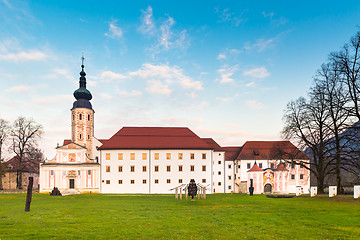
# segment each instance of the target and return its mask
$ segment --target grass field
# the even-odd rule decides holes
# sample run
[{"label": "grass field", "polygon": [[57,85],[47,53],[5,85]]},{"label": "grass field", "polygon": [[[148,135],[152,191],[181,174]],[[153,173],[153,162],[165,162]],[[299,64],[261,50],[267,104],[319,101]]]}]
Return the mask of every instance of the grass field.
[{"label": "grass field", "polygon": [[1,194],[0,199],[0,239],[43,239],[47,238],[68,239],[245,239],[360,239],[360,199],[353,199],[349,197],[338,197],[331,199],[326,197],[312,198],[306,197],[286,199],[278,199],[268,198],[264,195],[250,196],[238,194],[224,194],[208,195],[206,200],[198,200],[194,202],[183,200],[175,200],[173,195],[138,195],[134,196],[89,194],[60,197],[53,197],[43,194],[34,194],[30,212],[24,212],[26,194]]}]

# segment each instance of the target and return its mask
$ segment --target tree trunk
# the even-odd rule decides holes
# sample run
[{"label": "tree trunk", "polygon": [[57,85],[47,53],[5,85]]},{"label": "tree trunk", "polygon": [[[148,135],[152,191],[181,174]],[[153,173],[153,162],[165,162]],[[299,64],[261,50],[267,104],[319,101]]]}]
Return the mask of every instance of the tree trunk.
[{"label": "tree trunk", "polygon": [[0,172],[0,190],[3,190],[3,177]]},{"label": "tree trunk", "polygon": [[22,173],[23,172],[19,171],[17,173],[17,189],[22,189]]},{"label": "tree trunk", "polygon": [[318,174],[317,179],[317,183],[318,193],[320,194],[324,193],[324,178],[322,174],[320,174],[322,173]]}]

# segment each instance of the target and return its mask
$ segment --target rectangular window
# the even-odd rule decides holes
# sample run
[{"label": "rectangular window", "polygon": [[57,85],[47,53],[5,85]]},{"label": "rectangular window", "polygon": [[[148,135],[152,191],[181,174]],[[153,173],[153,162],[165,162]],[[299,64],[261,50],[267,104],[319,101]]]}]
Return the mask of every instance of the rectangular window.
[{"label": "rectangular window", "polygon": [[218,186],[221,186],[221,182],[218,182]]},{"label": "rectangular window", "polygon": [[110,180],[106,180],[106,184],[110,184]]},{"label": "rectangular window", "polygon": [[221,175],[221,171],[218,171],[218,175]]},{"label": "rectangular window", "polygon": [[159,183],[159,179],[155,179],[155,184],[158,184]]},{"label": "rectangular window", "polygon": [[147,160],[147,153],[142,153],[142,160]]},{"label": "rectangular window", "polygon": [[232,166],[231,165],[230,163],[228,166],[228,167],[230,170]]},{"label": "rectangular window", "polygon": [[206,165],[202,165],[202,171],[205,172],[206,172]]},{"label": "rectangular window", "polygon": [[110,172],[110,166],[106,166],[106,172]]},{"label": "rectangular window", "polygon": [[193,172],[195,171],[195,166],[194,165],[190,165],[190,171]]},{"label": "rectangular window", "polygon": [[131,185],[132,184],[135,184],[135,180],[130,180]]},{"label": "rectangular window", "polygon": [[122,180],[118,180],[118,184],[122,184],[124,182]]},{"label": "rectangular window", "polygon": [[154,159],[157,160],[159,160],[159,153],[155,153],[154,155]]},{"label": "rectangular window", "polygon": [[178,183],[183,183],[183,180],[182,179],[178,179]]},{"label": "rectangular window", "polygon": [[130,170],[131,172],[135,172],[135,166],[130,166]]},{"label": "rectangular window", "polygon": [[123,153],[118,153],[118,160],[123,160]]},{"label": "rectangular window", "polygon": [[[88,170],[88,174],[90,177],[91,173],[91,170]],[[63,175],[65,175],[64,173]],[[64,170],[64,172],[65,172],[65,171]]]},{"label": "rectangular window", "polygon": [[250,169],[251,168],[251,164],[249,163],[247,163],[247,169]]},{"label": "rectangular window", "polygon": [[118,166],[118,172],[123,172],[123,166]]},{"label": "rectangular window", "polygon": [[295,175],[293,173],[291,176],[292,181],[293,180],[295,179]]},{"label": "rectangular window", "polygon": [[178,166],[178,171],[181,172],[183,171],[183,166],[181,165]]},{"label": "rectangular window", "polygon": [[181,160],[183,159],[183,153],[178,153],[178,159]]},{"label": "rectangular window", "polygon": [[146,184],[147,182],[146,178],[145,180],[144,178],[142,181],[143,184]]},{"label": "rectangular window", "polygon": [[166,159],[169,160],[171,160],[171,153],[167,153],[166,155]]},{"label": "rectangular window", "polygon": [[206,159],[206,153],[202,153],[202,159]]},{"label": "rectangular window", "polygon": [[154,166],[154,170],[155,172],[159,172],[159,166]]},{"label": "rectangular window", "polygon": [[106,160],[110,160],[110,153],[106,153]]},{"label": "rectangular window", "polygon": [[166,169],[167,169],[167,172],[171,172],[171,166],[168,165]]},{"label": "rectangular window", "polygon": [[221,161],[218,161],[219,166],[221,163]]},{"label": "rectangular window", "polygon": [[238,166],[238,169],[242,168],[241,167],[240,163]]},{"label": "rectangular window", "polygon": [[302,174],[300,174],[300,179],[303,179],[304,175]]},{"label": "rectangular window", "polygon": [[78,175],[80,176],[81,175],[81,171],[79,169],[78,171]]},{"label": "rectangular window", "polygon": [[171,183],[171,179],[167,179],[167,184],[170,184]]},{"label": "rectangular window", "polygon": [[50,170],[50,175],[53,176],[54,174],[54,170]]},{"label": "rectangular window", "polygon": [[291,168],[295,168],[295,162],[291,162]]},{"label": "rectangular window", "polygon": [[259,163],[259,167],[262,168],[262,163]]},{"label": "rectangular window", "polygon": [[232,176],[230,174],[228,177],[228,180],[231,180]]},{"label": "rectangular window", "polygon": [[273,170],[275,166],[275,165],[276,164],[272,163],[270,165]]},{"label": "rectangular window", "polygon": [[206,179],[202,179],[202,183],[206,183]]},{"label": "rectangular window", "polygon": [[142,166],[142,171],[145,172],[147,171],[147,166]]},{"label": "rectangular window", "polygon": [[195,154],[194,153],[190,153],[190,159],[193,160],[195,159]]},{"label": "rectangular window", "polygon": [[135,153],[130,153],[130,160],[135,160]]},{"label": "rectangular window", "polygon": [[[66,176],[66,171],[63,171],[63,176]],[[90,171],[91,174],[91,170],[87,170]]]},{"label": "rectangular window", "polygon": [[228,186],[228,189],[231,190],[231,186]]}]

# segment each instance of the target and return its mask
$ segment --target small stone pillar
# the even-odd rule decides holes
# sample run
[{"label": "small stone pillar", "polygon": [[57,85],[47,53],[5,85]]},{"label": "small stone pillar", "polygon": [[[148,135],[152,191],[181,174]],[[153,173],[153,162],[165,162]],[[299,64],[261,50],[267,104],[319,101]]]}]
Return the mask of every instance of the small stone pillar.
[{"label": "small stone pillar", "polygon": [[185,197],[187,201],[188,198],[188,190],[186,186],[185,191]]},{"label": "small stone pillar", "polygon": [[303,194],[303,187],[301,186],[296,186],[296,196],[299,196]]},{"label": "small stone pillar", "polygon": [[314,186],[310,188],[310,196],[312,197],[317,196],[317,188],[318,187]]},{"label": "small stone pillar", "polygon": [[182,200],[182,187],[179,188],[180,192],[180,200]]},{"label": "small stone pillar", "polygon": [[175,198],[177,201],[178,197],[178,188],[176,188],[175,191]]},{"label": "small stone pillar", "polygon": [[337,196],[337,186],[329,186],[329,197],[332,197]]},{"label": "small stone pillar", "polygon": [[354,198],[360,198],[360,185],[355,185],[354,188]]}]

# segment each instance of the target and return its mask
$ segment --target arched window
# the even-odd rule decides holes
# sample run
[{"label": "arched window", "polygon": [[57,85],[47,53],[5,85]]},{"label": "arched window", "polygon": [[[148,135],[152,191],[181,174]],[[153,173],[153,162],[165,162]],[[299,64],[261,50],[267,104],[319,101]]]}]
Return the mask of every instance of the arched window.
[{"label": "arched window", "polygon": [[90,121],[90,114],[88,114],[88,121]]},{"label": "arched window", "polygon": [[90,140],[90,135],[87,135],[87,139]]},{"label": "arched window", "polygon": [[79,139],[82,139],[82,134],[79,134]]},{"label": "arched window", "polygon": [[82,114],[80,112],[79,116],[79,120],[82,120]]}]

